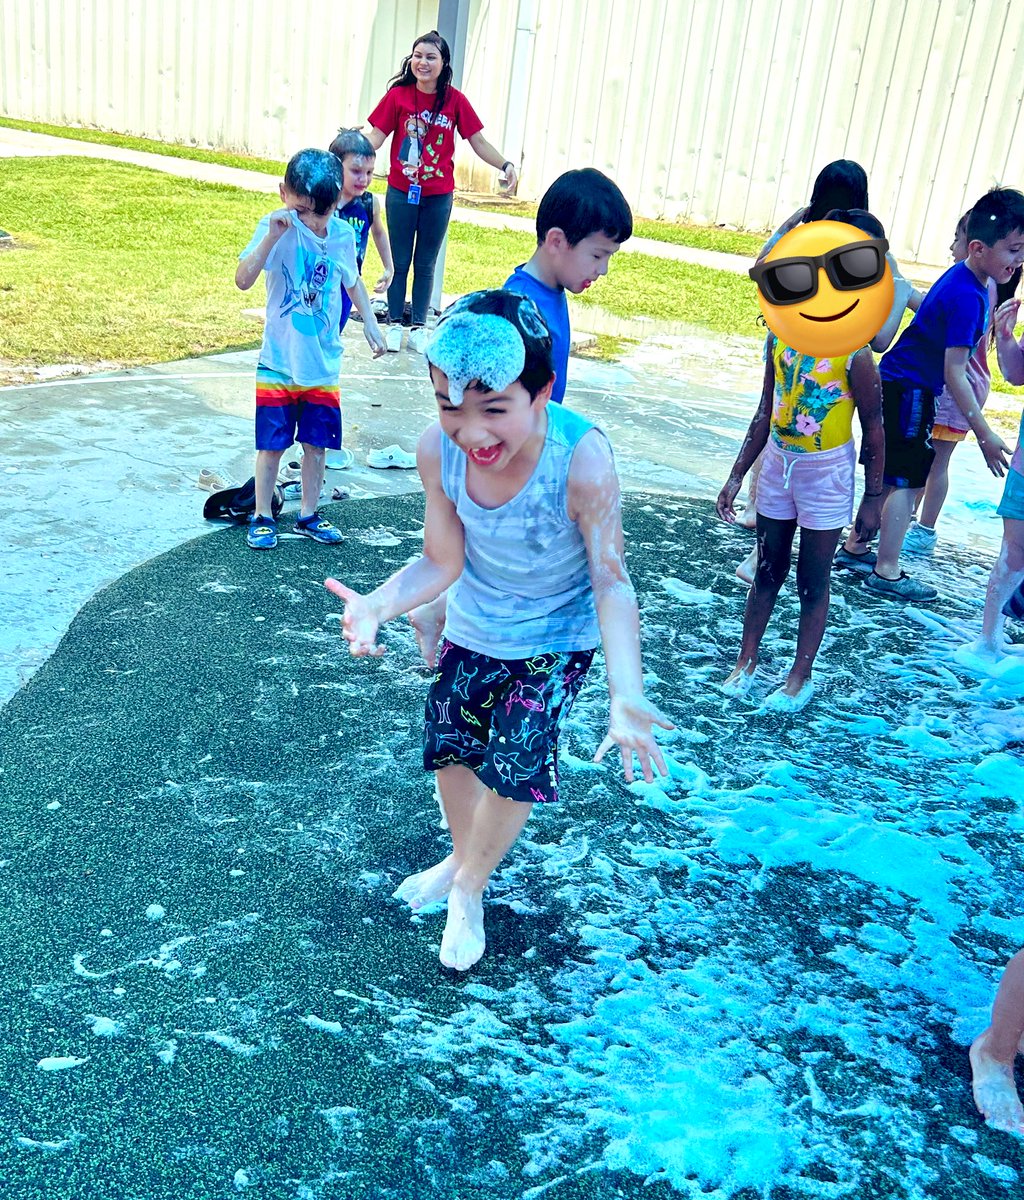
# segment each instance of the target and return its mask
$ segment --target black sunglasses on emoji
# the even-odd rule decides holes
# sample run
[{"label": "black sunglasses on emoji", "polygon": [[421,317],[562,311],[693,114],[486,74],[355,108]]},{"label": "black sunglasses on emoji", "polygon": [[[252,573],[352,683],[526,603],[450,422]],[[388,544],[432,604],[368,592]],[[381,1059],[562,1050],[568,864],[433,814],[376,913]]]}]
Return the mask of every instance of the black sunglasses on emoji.
[{"label": "black sunglasses on emoji", "polygon": [[884,276],[889,242],[884,238],[852,242],[834,248],[822,255],[792,257],[760,262],[747,272],[768,302],[778,307],[799,303],[813,297],[818,291],[818,269],[823,268],[830,283],[836,291],[850,291],[863,289],[879,281]]}]

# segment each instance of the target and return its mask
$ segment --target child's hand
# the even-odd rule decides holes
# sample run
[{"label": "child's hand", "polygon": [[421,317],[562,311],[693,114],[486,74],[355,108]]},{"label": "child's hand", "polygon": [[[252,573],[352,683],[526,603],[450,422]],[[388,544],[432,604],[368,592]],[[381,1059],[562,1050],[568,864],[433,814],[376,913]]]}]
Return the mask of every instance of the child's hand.
[{"label": "child's hand", "polygon": [[1008,340],[1012,339],[1016,325],[1018,312],[1021,303],[1021,299],[1009,299],[999,306],[996,310],[993,318],[996,336]]},{"label": "child's hand", "polygon": [[671,730],[675,728],[674,724],[642,695],[618,695],[611,700],[608,733],[594,757],[593,762],[600,762],[611,747],[617,744],[622,754],[624,774],[627,782],[634,781],[633,754],[639,759],[644,779],[653,783],[654,775],[650,760],[656,764],[661,775],[666,776],[668,772],[661,750],[653,736],[652,725]]},{"label": "child's hand", "polygon": [[364,333],[366,340],[373,352],[373,359],[379,358],[386,353],[386,344],[382,333],[378,325],[375,321],[371,323],[364,322]]},{"label": "child's hand", "polygon": [[278,240],[292,225],[291,212],[286,208],[282,208],[271,213],[269,217],[269,234],[274,241]]},{"label": "child's hand", "polygon": [[716,502],[716,510],[720,518],[727,523],[735,523],[736,517],[734,506],[735,500],[740,488],[742,481],[731,476],[721,491]]},{"label": "child's hand", "polygon": [[855,520],[854,530],[857,541],[862,544],[869,542],[876,535],[879,530],[884,499],[884,496],[870,496],[864,495],[858,508]]},{"label": "child's hand", "polygon": [[1009,448],[998,435],[988,428],[983,435],[978,438],[978,443],[989,470],[997,477],[1003,477],[1010,459],[1011,453]]},{"label": "child's hand", "polygon": [[374,287],[374,294],[382,294],[386,292],[393,278],[394,274],[393,269],[386,268],[378,280]]},{"label": "child's hand", "polygon": [[342,625],[343,636],[349,642],[350,654],[355,657],[369,656],[380,657],[385,651],[385,647],[377,644],[376,639],[379,626],[379,620],[375,610],[367,597],[345,586],[335,579],[329,577],[325,582],[326,589],[345,601],[345,607]]}]

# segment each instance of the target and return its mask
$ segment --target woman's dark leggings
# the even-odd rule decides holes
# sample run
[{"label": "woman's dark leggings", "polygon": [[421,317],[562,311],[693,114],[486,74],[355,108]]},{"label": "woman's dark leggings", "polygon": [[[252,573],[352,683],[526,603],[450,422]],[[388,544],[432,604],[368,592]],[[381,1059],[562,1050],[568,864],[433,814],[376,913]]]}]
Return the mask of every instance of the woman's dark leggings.
[{"label": "woman's dark leggings", "polygon": [[449,221],[453,203],[453,193],[422,197],[418,205],[409,205],[406,193],[388,185],[386,197],[386,212],[388,231],[394,264],[394,276],[387,293],[389,321],[400,322],[403,314],[409,268],[413,268],[412,307],[412,325],[425,324],[432,294],[435,264]]}]

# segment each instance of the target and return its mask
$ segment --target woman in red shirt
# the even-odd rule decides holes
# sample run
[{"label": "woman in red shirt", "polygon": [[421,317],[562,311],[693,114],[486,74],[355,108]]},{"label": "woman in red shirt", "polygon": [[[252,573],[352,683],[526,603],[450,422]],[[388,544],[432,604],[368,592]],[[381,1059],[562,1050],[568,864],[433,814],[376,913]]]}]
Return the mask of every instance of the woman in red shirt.
[{"label": "woman in red shirt", "polygon": [[417,39],[385,94],[368,118],[368,139],[376,150],[392,135],[386,203],[387,224],[394,262],[394,277],[388,289],[388,319],[393,324],[386,337],[389,351],[401,348],[401,326],[410,264],[413,270],[411,323],[414,329],[425,325],[431,296],[435,264],[449,222],[455,188],[453,166],[455,132],[466,139],[480,159],[504,172],[508,192],[514,191],[517,181],[516,168],[482,136],[482,123],[467,98],[451,85],[450,51],[447,42],[434,30]]}]

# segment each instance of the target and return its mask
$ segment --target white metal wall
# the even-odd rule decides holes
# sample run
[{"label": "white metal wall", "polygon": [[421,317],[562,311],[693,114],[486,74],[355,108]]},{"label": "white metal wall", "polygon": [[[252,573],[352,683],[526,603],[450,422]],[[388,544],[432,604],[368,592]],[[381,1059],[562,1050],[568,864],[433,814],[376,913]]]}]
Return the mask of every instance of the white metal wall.
[{"label": "white metal wall", "polygon": [[[524,160],[522,195],[535,196],[568,166],[596,165],[615,177],[640,214],[759,229],[769,227],[807,200],[815,173],[831,158],[854,157],[868,169],[872,204],[900,257],[944,264],[955,221],[970,200],[997,182],[1024,183],[1024,6],[1011,0],[473,0],[463,86],[486,124],[485,133],[506,155]],[[264,0],[0,0],[0,112],[13,117],[112,129],[150,137],[235,148],[282,158],[305,144],[325,144],[338,124],[362,122],[418,33],[436,24],[437,0],[357,0],[329,5],[282,5]],[[496,175],[463,146],[457,161],[462,185],[493,188]]]}]

